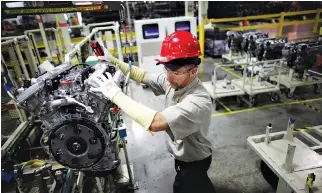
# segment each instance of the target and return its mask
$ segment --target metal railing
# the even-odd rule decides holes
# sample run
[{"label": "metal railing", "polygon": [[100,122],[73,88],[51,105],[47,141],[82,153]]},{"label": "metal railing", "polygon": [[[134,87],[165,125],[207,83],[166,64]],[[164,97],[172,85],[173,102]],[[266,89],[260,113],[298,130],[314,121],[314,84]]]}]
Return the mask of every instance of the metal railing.
[{"label": "metal railing", "polygon": [[[55,28],[46,28],[43,30],[48,31],[52,31],[54,33],[57,47],[58,49],[58,53],[60,57],[60,60],[64,59],[63,58],[63,48],[62,43],[60,39],[58,34],[58,30]],[[48,53],[49,58],[52,58],[51,53],[51,51],[48,44],[47,40],[46,36],[43,40],[45,48]],[[24,31],[24,34],[28,36],[32,36],[30,35],[36,33],[41,33],[41,30],[39,29],[35,29],[33,30],[28,30]],[[42,37],[43,39],[43,36]]]},{"label": "metal railing", "polygon": [[[27,53],[30,57],[31,55],[30,59],[31,61],[29,65],[30,65],[31,75],[34,76],[39,72],[38,69],[37,63],[34,56],[34,52],[32,50],[31,43],[29,37],[25,35],[21,35],[23,36],[17,36],[7,37],[1,38],[1,41],[5,40],[7,41],[1,42],[1,46],[10,45],[12,45],[17,55],[18,62],[22,69],[25,78],[29,79],[30,77],[28,70],[27,70],[25,62],[23,58],[19,44],[19,41],[23,40],[28,42],[27,45]],[[18,77],[21,74],[17,74]],[[33,48],[36,49],[38,48]]]},{"label": "metal railing", "polygon": [[[65,55],[65,63],[71,65],[71,61],[73,57],[75,57],[76,53],[78,56],[78,58],[81,54],[81,47],[85,45],[87,42],[91,41],[91,38],[95,35],[97,35],[97,32],[104,30],[113,30],[115,31],[116,39],[118,53],[118,57],[122,62],[123,60],[123,58],[121,46],[121,42],[119,34],[119,23],[117,22],[116,21],[114,26],[102,27],[98,27],[94,28],[90,34],[85,37],[82,41],[77,44],[73,50]],[[91,52],[91,49],[89,49],[89,52]],[[88,54],[92,55],[92,53],[90,53]],[[80,61],[80,58],[79,59]]]},{"label": "metal railing", "polygon": [[[322,9],[318,9],[316,10],[312,10],[293,12],[283,12],[276,14],[271,14],[252,16],[241,17],[231,18],[209,19],[206,21],[213,23],[213,27],[214,26],[219,23],[232,22],[236,22],[247,21],[265,19],[278,19],[278,23],[265,24],[261,24],[248,26],[231,27],[225,28],[221,28],[221,30],[243,31],[248,30],[262,29],[273,28],[278,28],[277,38],[278,37],[282,37],[283,27],[288,26],[295,25],[310,24],[314,24],[313,28],[312,33],[317,33],[318,28],[318,24],[322,22],[322,18],[321,20],[320,15]],[[285,21],[285,18],[291,16],[308,15],[311,14],[316,14],[314,19],[303,20],[289,21]]]}]

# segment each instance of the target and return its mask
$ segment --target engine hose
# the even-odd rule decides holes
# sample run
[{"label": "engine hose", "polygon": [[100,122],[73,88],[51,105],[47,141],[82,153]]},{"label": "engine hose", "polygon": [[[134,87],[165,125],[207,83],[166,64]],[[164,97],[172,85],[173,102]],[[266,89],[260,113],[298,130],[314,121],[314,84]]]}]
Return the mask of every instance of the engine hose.
[{"label": "engine hose", "polygon": [[[116,129],[114,132],[115,133],[111,138],[111,140],[117,139],[116,138],[118,135],[118,131]],[[111,134],[113,132],[112,130]]]},{"label": "engine hose", "polygon": [[69,169],[66,174],[64,181],[64,183],[62,184],[64,184],[62,189],[62,193],[68,193],[66,192],[67,190],[67,185],[70,175],[70,169]]}]

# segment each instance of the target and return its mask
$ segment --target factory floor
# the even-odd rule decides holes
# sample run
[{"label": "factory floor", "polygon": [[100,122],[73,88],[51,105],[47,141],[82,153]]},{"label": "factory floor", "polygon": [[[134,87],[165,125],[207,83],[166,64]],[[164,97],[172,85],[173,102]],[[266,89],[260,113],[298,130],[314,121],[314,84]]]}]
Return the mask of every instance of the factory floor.
[{"label": "factory floor", "polygon": [[[274,106],[267,95],[264,94],[260,96],[257,107],[249,109],[247,107],[238,107],[235,100],[222,100],[223,104],[229,108],[233,113],[227,113],[225,109],[221,108],[216,112],[213,108],[212,121],[209,130],[208,136],[213,144],[212,164],[208,173],[218,193],[270,193],[274,191],[262,176],[259,166],[260,159],[252,149],[247,144],[247,137],[255,135],[264,134],[267,125],[271,122],[274,132],[286,130],[286,128],[289,117],[294,117],[296,120],[295,128],[301,128],[307,126],[322,125],[322,115],[301,103],[293,104],[294,99],[288,99],[282,94],[282,105]],[[128,125],[128,150],[131,161],[134,166],[134,172],[135,178],[140,188],[134,192],[141,193],[172,193],[172,186],[176,173],[174,169],[174,160],[167,151],[165,139],[166,132],[160,132],[152,136],[141,127],[130,119],[126,118],[126,122]],[[133,99],[148,106],[149,107],[159,111],[164,109],[164,96],[160,96],[156,97],[149,88],[145,89],[139,84],[132,82],[130,86],[130,94]],[[321,98],[321,100],[306,103],[318,109],[322,110],[322,95],[312,94],[312,87],[303,87],[294,91],[301,100],[308,99]],[[210,74],[214,68],[214,59],[205,59],[204,64],[204,73],[199,75],[202,81],[209,81],[211,76]],[[224,71],[219,71],[219,78],[223,78]],[[248,109],[245,111],[237,111],[235,110]],[[322,69],[317,69],[321,72]]]}]

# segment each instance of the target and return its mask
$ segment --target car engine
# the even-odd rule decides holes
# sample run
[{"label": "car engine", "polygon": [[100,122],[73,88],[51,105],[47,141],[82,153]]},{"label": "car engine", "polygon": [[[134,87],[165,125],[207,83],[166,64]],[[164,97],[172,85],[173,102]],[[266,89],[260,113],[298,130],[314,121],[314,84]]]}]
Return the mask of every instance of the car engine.
[{"label": "car engine", "polygon": [[256,40],[262,38],[268,38],[268,34],[264,32],[248,32],[244,34],[243,35],[243,40],[241,44],[242,49],[245,53],[249,53],[251,57],[256,57]]},{"label": "car engine", "polygon": [[241,44],[243,40],[243,36],[244,32],[240,31],[229,31],[226,33],[228,40],[228,46],[232,53],[243,53],[243,51],[241,45]]},{"label": "car engine", "polygon": [[287,42],[287,38],[262,38],[256,40],[256,51],[257,59],[260,61],[264,60],[268,60],[281,59],[283,55],[282,56],[282,51],[284,47]]},{"label": "car engine", "polygon": [[57,67],[53,70],[42,75],[32,79],[30,86],[18,90],[19,94],[17,97],[17,106],[23,109],[37,119],[42,123],[41,128],[43,132],[41,139],[41,145],[57,162],[68,168],[76,169],[87,174],[98,176],[115,169],[120,165],[120,160],[118,156],[118,144],[113,142],[117,133],[114,126],[116,119],[115,105],[101,94],[90,91],[88,82],[88,78],[94,73],[99,73],[103,74],[107,72],[111,73],[116,84],[123,88],[124,82],[124,77],[122,73],[113,66],[106,63],[100,63],[94,66],[90,66],[83,64],[73,66],[69,66],[64,64]]},{"label": "car engine", "polygon": [[288,67],[292,68],[298,73],[303,75],[304,71],[310,69],[315,65],[316,61],[317,54],[321,54],[322,52],[322,43],[318,41],[314,42],[310,42],[308,41],[306,42],[299,42],[295,43],[291,42],[286,45],[283,51],[283,54],[286,59],[287,57],[287,63]]}]

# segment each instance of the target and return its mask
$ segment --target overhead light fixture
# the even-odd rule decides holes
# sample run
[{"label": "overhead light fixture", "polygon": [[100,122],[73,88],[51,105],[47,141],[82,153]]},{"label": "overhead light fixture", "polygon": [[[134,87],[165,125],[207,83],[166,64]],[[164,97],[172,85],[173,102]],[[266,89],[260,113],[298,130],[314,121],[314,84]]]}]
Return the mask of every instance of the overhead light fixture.
[{"label": "overhead light fixture", "polygon": [[92,5],[94,3],[90,2],[75,2],[75,5]]},{"label": "overhead light fixture", "polygon": [[6,6],[9,8],[17,8],[24,7],[24,2],[12,2],[10,3],[6,3]]}]

